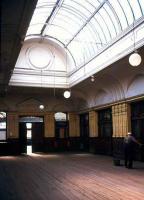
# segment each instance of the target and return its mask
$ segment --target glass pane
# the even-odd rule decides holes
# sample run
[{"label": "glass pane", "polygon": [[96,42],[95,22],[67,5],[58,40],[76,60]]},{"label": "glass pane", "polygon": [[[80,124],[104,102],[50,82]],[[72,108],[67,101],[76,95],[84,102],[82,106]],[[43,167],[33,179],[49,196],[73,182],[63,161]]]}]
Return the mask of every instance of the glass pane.
[{"label": "glass pane", "polygon": [[49,3],[47,2],[52,3],[54,3],[52,4],[56,3],[57,0],[38,0],[38,1],[37,5],[41,5],[45,3]]},{"label": "glass pane", "polygon": [[94,11],[94,7],[90,5],[87,1],[82,0],[76,1],[70,0],[72,1],[68,0],[65,0],[64,3],[64,5],[67,5],[75,10],[75,12],[81,13],[79,14],[83,16],[83,15],[88,18]]},{"label": "glass pane", "polygon": [[97,15],[95,17],[99,23],[103,31],[103,33],[105,36],[107,43],[110,39],[110,34],[107,26],[104,20],[100,14],[101,13],[97,13]]},{"label": "glass pane", "polygon": [[72,54],[76,62],[76,66],[78,67],[81,63],[84,63],[84,51],[85,49],[83,45],[78,41],[74,40],[73,42],[69,44],[68,48],[69,50]]},{"label": "glass pane", "polygon": [[46,20],[50,14],[52,9],[53,8],[49,9],[49,7],[44,8],[46,7],[42,8],[36,9],[32,18],[30,25],[40,23],[45,23],[46,21]]},{"label": "glass pane", "polygon": [[126,16],[127,16],[128,24],[131,25],[132,24],[134,19],[133,18],[133,14],[130,6],[127,0],[123,0],[125,1],[119,1],[119,2],[123,8],[124,11]]},{"label": "glass pane", "polygon": [[6,140],[6,113],[4,112],[0,112],[0,140]]},{"label": "glass pane", "polygon": [[32,154],[32,147],[33,146],[29,145],[27,147],[27,152],[28,156],[30,154]]},{"label": "glass pane", "polygon": [[83,44],[85,51],[84,49],[84,54],[85,62],[86,62],[90,59],[93,54],[94,56],[94,46],[96,46],[95,35],[89,24],[86,26],[85,27],[82,32],[81,31],[77,38],[82,42],[83,42]]},{"label": "glass pane", "polygon": [[66,23],[66,27],[68,23],[70,27],[71,24],[71,27],[74,26],[76,30],[77,29],[78,30],[83,23],[84,22],[80,22],[77,20],[77,16],[76,18],[73,14],[73,16],[69,15],[66,15],[62,14],[62,11],[53,22],[54,23],[59,24],[57,23],[61,23],[61,21],[65,22]]},{"label": "glass pane", "polygon": [[122,26],[123,31],[126,27],[127,29],[127,22],[124,14],[122,9],[119,4],[116,0],[109,0],[110,4],[112,5],[116,12],[118,16]]},{"label": "glass pane", "polygon": [[[90,2],[88,3],[90,3],[96,8],[100,5],[100,0],[86,0]],[[84,0],[80,0],[82,1]],[[102,2],[104,0],[101,1]]]},{"label": "glass pane", "polygon": [[0,129],[6,129],[6,122],[0,122]]},{"label": "glass pane", "polygon": [[32,127],[32,123],[26,123],[26,125],[27,129],[31,129]]},{"label": "glass pane", "polygon": [[139,4],[138,5],[138,0],[128,0],[131,5],[132,8],[134,13],[135,19],[139,19],[142,15]]},{"label": "glass pane", "polygon": [[100,5],[100,2],[97,0],[78,0],[77,2],[82,5],[88,10],[92,13],[94,12],[96,8]]},{"label": "glass pane", "polygon": [[65,19],[69,19],[77,23],[78,24],[80,25],[78,26],[82,26],[85,21],[85,19],[81,17],[76,13],[73,11],[67,9],[61,8],[61,9],[58,15],[60,15],[64,17]]},{"label": "glass pane", "polygon": [[111,35],[112,39],[113,38],[116,36],[116,32],[113,24],[107,12],[102,8],[99,12],[101,15],[101,17],[102,15],[104,20],[105,18],[105,23],[108,25],[109,31]]},{"label": "glass pane", "polygon": [[40,34],[41,30],[43,26],[43,24],[35,24],[37,25],[32,25],[28,28],[27,35],[38,34]]},{"label": "glass pane", "polygon": [[6,130],[0,130],[0,140],[6,140]]},{"label": "glass pane", "polygon": [[56,113],[55,114],[55,120],[58,121],[66,121],[66,113],[58,112]]},{"label": "glass pane", "polygon": [[56,2],[56,0],[50,2],[45,0],[46,1],[42,0],[39,0],[38,2],[35,10],[31,20],[30,25],[29,27],[26,35],[35,34],[40,34],[42,28],[46,21],[48,17],[51,13]]},{"label": "glass pane", "polygon": [[27,139],[31,139],[32,137],[32,130],[27,130]]},{"label": "glass pane", "polygon": [[112,10],[112,8],[108,5],[110,4],[104,4],[104,8],[106,9],[110,16],[115,27],[115,29],[117,33],[118,34],[120,30],[120,27],[116,18],[116,16]]},{"label": "glass pane", "polygon": [[30,116],[28,117],[20,117],[19,122],[30,122],[28,123],[37,122],[43,122],[43,117],[36,117]]},{"label": "glass pane", "polygon": [[141,6],[141,10],[142,10],[144,16],[144,0],[139,0],[140,6]]},{"label": "glass pane", "polygon": [[77,29],[78,31],[79,28],[79,24],[75,23],[75,21],[69,20],[66,19],[61,17],[62,18],[58,18],[58,17],[53,21],[53,25],[54,24],[58,26],[63,27],[66,29],[71,31],[71,35],[74,35]]},{"label": "glass pane", "polygon": [[[66,0],[62,1],[52,0],[38,0],[38,3],[27,32],[27,34],[40,34],[43,27],[46,21],[50,15],[54,7],[57,6],[50,20],[43,33],[44,34],[56,39],[68,47],[73,56],[76,61],[77,66],[79,66],[91,59],[98,53],[98,51],[114,38],[123,30],[133,23],[133,14],[130,7],[134,10],[134,14],[136,19],[140,18],[142,15],[142,10],[144,11],[144,0],[111,0],[107,1],[101,0]],[[90,18],[101,4],[103,5],[90,21]],[[139,8],[141,4],[141,9]]]},{"label": "glass pane", "polygon": [[2,122],[6,120],[6,113],[4,112],[0,112],[0,122]]},{"label": "glass pane", "polygon": [[101,27],[98,21],[96,19],[98,18],[95,19],[94,17],[91,21],[91,22],[97,31],[101,40],[101,41],[102,44],[106,44],[107,43],[105,35],[102,28]]},{"label": "glass pane", "polygon": [[50,36],[59,40],[63,43],[65,44],[72,38],[71,31],[69,30],[67,30],[62,27],[57,26],[53,25],[51,25],[50,28],[47,29],[46,27],[45,34]]}]

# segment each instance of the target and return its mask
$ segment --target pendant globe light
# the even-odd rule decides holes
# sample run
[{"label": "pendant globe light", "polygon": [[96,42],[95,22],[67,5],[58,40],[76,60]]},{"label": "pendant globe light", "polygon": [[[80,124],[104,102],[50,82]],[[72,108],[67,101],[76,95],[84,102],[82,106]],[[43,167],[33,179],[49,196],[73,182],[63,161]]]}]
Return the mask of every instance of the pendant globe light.
[{"label": "pendant globe light", "polygon": [[95,78],[93,74],[91,77],[91,82],[94,82],[95,80]]},{"label": "pendant globe light", "polygon": [[[69,90],[65,90],[63,94],[64,98],[68,98],[66,99],[70,98],[71,94],[71,91]],[[67,69],[67,48],[66,50],[66,71]],[[67,76],[66,78],[66,84],[67,82]]]},{"label": "pendant globe light", "polygon": [[44,105],[42,104],[40,104],[39,107],[40,110],[43,110],[44,109]]},{"label": "pendant globe light", "polygon": [[64,91],[64,94],[63,94],[65,98],[70,98],[71,94],[72,93],[68,90]]},{"label": "pendant globe light", "polygon": [[134,25],[134,21],[133,23],[133,35],[134,45],[134,49],[133,53],[129,56],[129,61],[130,65],[135,67],[140,65],[140,64],[142,60],[141,55],[140,57],[140,53],[139,55],[135,47],[135,36]]},{"label": "pendant globe light", "polygon": [[129,60],[130,65],[135,67],[140,65],[140,64],[142,60],[140,54],[137,53],[137,51],[135,51],[130,55]]},{"label": "pendant globe light", "polygon": [[[39,105],[39,109],[42,110],[44,109],[44,105],[42,103]],[[42,87],[42,69],[41,71],[41,89]]]}]

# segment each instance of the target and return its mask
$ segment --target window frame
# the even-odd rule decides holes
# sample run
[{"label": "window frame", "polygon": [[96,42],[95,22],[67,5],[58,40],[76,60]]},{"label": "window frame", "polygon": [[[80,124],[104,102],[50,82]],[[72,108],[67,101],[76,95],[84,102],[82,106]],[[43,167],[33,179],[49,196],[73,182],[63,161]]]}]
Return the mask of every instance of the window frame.
[{"label": "window frame", "polygon": [[[6,129],[0,129],[0,132],[2,131],[1,130],[5,130],[5,139],[1,139],[0,137],[0,142],[3,142],[7,140],[7,112],[5,111],[0,111],[0,114],[2,112],[6,114],[5,120],[6,124]],[[0,134],[1,134],[1,133],[0,133]]]}]

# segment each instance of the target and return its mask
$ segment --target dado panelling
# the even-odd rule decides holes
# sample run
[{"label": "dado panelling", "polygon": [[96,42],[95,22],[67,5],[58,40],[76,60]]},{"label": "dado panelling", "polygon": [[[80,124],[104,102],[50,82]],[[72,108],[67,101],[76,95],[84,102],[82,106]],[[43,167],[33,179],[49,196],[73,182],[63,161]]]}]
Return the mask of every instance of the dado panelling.
[{"label": "dado panelling", "polygon": [[131,124],[130,123],[130,108],[129,104],[125,103],[120,103],[122,104],[119,104],[112,106],[112,112],[113,128],[113,137],[125,137],[128,131],[130,131]]},{"label": "dado panelling", "polygon": [[19,123],[18,125],[19,121],[19,118],[17,113],[7,113],[7,137],[8,139],[13,138],[14,138],[14,139],[19,137]]},{"label": "dado panelling", "polygon": [[47,113],[49,114],[45,114],[44,117],[44,122],[45,128],[44,131],[45,129],[44,136],[47,137],[55,137],[55,124],[54,113]]},{"label": "dado panelling", "polygon": [[90,111],[89,114],[89,136],[92,137],[98,137],[98,113],[94,111]]},{"label": "dado panelling", "polygon": [[78,115],[74,113],[69,113],[69,136],[72,137],[79,137],[80,135],[79,120],[79,115]]}]

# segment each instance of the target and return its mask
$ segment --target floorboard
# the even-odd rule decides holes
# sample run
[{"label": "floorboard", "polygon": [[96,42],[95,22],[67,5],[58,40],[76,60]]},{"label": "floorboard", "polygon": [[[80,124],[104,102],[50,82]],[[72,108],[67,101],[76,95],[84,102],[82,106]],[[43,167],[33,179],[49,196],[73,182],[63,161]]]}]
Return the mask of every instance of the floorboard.
[{"label": "floorboard", "polygon": [[134,162],[134,169],[126,169],[123,165],[119,166],[114,166],[113,163],[112,158],[106,156],[87,154],[67,154],[33,154],[30,156],[20,156],[14,157],[10,156],[0,157],[0,199],[3,200],[144,200],[144,162]]}]

